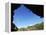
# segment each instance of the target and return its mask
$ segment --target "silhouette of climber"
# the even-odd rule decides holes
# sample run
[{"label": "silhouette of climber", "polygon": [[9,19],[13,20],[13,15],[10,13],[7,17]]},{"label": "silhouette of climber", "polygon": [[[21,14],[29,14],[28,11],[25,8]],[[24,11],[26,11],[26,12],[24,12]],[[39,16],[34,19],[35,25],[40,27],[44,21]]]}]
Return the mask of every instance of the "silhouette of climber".
[{"label": "silhouette of climber", "polygon": [[[44,17],[44,5],[34,5],[30,4],[26,5],[28,4],[23,4],[24,6],[31,10],[32,10],[33,13],[41,17],[41,18]],[[13,22],[13,18],[14,12],[13,11],[20,7],[21,4],[16,4],[12,3],[11,6],[11,31],[18,31],[18,29],[14,23]],[[15,30],[15,28],[16,28],[16,29]]]}]

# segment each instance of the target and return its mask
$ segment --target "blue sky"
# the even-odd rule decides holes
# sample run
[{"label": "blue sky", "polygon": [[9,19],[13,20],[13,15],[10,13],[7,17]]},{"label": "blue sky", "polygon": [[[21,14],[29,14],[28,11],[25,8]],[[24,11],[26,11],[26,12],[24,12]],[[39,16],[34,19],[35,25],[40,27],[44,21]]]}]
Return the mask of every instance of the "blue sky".
[{"label": "blue sky", "polygon": [[13,21],[15,25],[19,28],[24,27],[31,25],[34,25],[35,24],[43,21],[43,18],[40,18],[40,16],[38,16],[31,12],[32,11],[27,8],[23,6],[25,5],[21,5],[17,10],[14,10],[14,14],[15,13],[13,17],[14,17]]}]

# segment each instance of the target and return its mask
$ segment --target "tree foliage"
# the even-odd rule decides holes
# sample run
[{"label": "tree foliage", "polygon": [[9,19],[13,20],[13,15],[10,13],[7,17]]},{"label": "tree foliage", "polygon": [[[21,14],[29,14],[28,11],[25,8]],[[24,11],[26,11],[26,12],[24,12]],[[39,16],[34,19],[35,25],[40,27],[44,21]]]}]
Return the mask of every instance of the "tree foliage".
[{"label": "tree foliage", "polygon": [[27,26],[27,28],[21,28],[18,30],[23,31],[34,30],[43,30],[44,28],[44,23],[42,22],[40,23],[38,23],[32,26]]}]

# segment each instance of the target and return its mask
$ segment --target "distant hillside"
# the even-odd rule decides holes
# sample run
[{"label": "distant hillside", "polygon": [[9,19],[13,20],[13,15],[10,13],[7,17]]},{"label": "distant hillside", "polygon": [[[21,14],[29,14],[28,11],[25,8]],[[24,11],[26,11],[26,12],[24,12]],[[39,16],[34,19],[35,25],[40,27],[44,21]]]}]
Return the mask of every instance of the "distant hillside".
[{"label": "distant hillside", "polygon": [[36,30],[43,30],[44,28],[44,23],[42,22],[40,23],[38,23],[32,26],[27,26],[27,28],[21,28],[17,31],[25,31]]}]

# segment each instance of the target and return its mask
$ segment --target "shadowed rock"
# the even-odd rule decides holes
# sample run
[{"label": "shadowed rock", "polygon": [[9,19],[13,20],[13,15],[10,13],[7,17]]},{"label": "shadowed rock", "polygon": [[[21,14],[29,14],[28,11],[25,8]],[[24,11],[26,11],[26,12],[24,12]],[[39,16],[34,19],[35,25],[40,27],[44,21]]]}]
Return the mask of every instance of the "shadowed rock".
[{"label": "shadowed rock", "polygon": [[33,13],[41,17],[44,17],[44,11],[43,13],[44,9],[44,6],[42,5],[33,5],[27,4],[29,5],[23,5],[26,7],[31,10],[32,10]]}]

